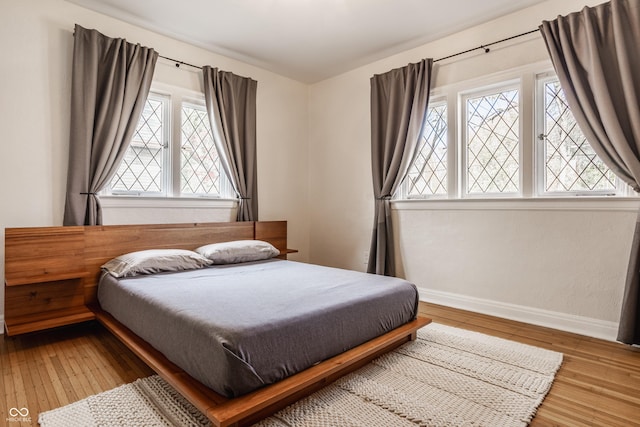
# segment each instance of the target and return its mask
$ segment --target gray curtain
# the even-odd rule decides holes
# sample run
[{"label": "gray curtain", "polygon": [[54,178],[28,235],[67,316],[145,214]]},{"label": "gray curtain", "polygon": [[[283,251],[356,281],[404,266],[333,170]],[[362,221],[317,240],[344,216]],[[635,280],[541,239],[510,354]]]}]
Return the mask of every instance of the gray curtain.
[{"label": "gray curtain", "polygon": [[254,221],[258,219],[257,168],[256,137],[256,102],[257,82],[249,78],[241,77],[229,72],[220,71],[216,68],[205,66],[203,70],[205,99],[209,119],[214,136],[214,140],[220,156],[222,165],[239,199],[237,214],[237,221]]},{"label": "gray curtain", "polygon": [[[635,191],[640,191],[640,51],[638,44],[640,37],[640,2],[636,0],[613,0],[604,4],[549,21],[542,22],[540,29],[570,107],[578,124],[598,156],[623,180],[633,187]],[[618,335],[618,340],[630,344],[640,344],[640,219],[636,227],[627,275],[626,287]]]},{"label": "gray curtain", "polygon": [[70,143],[64,220],[64,225],[98,225],[102,223],[101,210],[97,194],[111,179],[117,170],[133,135],[148,95],[158,54],[152,49],[129,43],[122,39],[109,38],[95,30],[88,30],[76,24],[75,28],[72,73]]},{"label": "gray curtain", "polygon": [[368,272],[384,275],[395,276],[394,238],[392,225],[390,200],[404,178],[416,153],[426,117],[429,98],[433,60],[425,59],[418,63],[405,66],[371,78],[371,147],[373,182],[375,200],[374,223],[368,265]]}]

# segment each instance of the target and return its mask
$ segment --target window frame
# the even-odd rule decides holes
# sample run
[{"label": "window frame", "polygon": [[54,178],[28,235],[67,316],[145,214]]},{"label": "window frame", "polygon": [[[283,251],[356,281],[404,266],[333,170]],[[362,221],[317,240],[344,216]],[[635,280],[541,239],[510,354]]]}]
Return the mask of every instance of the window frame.
[{"label": "window frame", "polygon": [[[175,145],[177,160],[174,164],[175,169],[173,175],[173,189],[179,193],[175,197],[200,198],[213,199],[230,198],[233,193],[233,189],[223,168],[221,157],[218,151],[219,173],[219,182],[218,186],[219,193],[216,195],[205,193],[182,193],[181,189],[182,185],[181,181],[182,177],[181,163],[182,157],[182,126],[176,130],[175,141],[177,141]],[[191,107],[202,107],[202,111],[207,113],[204,95],[198,97],[191,95],[182,97],[177,109],[180,115],[180,125],[182,121],[182,109],[185,104]],[[212,132],[211,130],[213,139],[213,129]]]},{"label": "window frame", "polygon": [[423,200],[427,199],[440,200],[449,198],[452,186],[455,186],[455,181],[452,182],[451,173],[451,162],[452,160],[451,151],[455,152],[455,148],[451,144],[453,133],[450,124],[451,113],[449,110],[449,103],[447,97],[442,95],[431,95],[427,109],[427,115],[429,107],[430,108],[444,105],[446,109],[446,114],[447,128],[446,137],[447,153],[446,157],[447,167],[447,175],[445,180],[446,192],[443,194],[435,194],[409,195],[410,185],[407,175],[403,181],[399,189],[399,193],[404,200]]},{"label": "window frame", "polygon": [[546,166],[546,146],[545,139],[540,137],[545,135],[545,119],[546,115],[545,106],[545,85],[549,82],[558,81],[557,75],[552,71],[547,71],[536,74],[535,79],[535,113],[534,117],[535,123],[534,143],[535,169],[534,177],[535,181],[535,193],[536,197],[560,198],[565,197],[569,198],[576,197],[605,197],[628,196],[627,186],[616,176],[616,181],[615,188],[611,190],[573,191],[547,191],[545,188]]},{"label": "window frame", "polygon": [[[522,109],[523,99],[522,79],[515,78],[471,89],[461,91],[457,93],[458,103],[458,126],[460,130],[460,136],[456,142],[459,147],[459,162],[460,198],[467,199],[508,198],[521,198],[523,193],[523,143],[522,139],[523,131]],[[467,117],[468,113],[467,101],[471,98],[480,97],[512,90],[518,90],[518,183],[517,181],[518,190],[514,192],[469,193],[468,170],[468,134]]]},{"label": "window frame", "polygon": [[[602,192],[594,193],[540,193],[540,166],[544,167],[544,160],[537,137],[540,133],[540,120],[545,119],[538,112],[541,99],[538,93],[539,87],[538,79],[542,76],[556,76],[551,63],[546,60],[462,81],[442,85],[433,89],[430,98],[430,103],[446,99],[448,115],[448,193],[446,197],[408,197],[405,182],[394,196],[394,202],[408,202],[404,205],[423,201],[435,206],[449,201],[458,203],[463,201],[478,203],[503,201],[507,203],[536,200],[585,200],[630,198],[635,200],[640,196],[618,178],[615,194]],[[518,82],[520,110],[519,125],[520,138],[519,143],[519,192],[506,194],[494,193],[481,194],[477,193],[468,194],[466,178],[466,115],[463,98],[469,94],[488,93],[506,85]]]},{"label": "window frame", "polygon": [[190,193],[182,194],[181,189],[181,161],[182,133],[182,104],[199,107],[205,107],[206,112],[204,94],[177,86],[154,82],[150,89],[148,98],[162,98],[167,100],[168,107],[163,115],[168,125],[164,127],[163,132],[165,138],[163,163],[164,171],[162,182],[164,192],[112,191],[110,181],[100,193],[101,196],[117,198],[150,198],[173,199],[222,200],[236,200],[233,189],[220,163],[219,194],[202,194]]},{"label": "window frame", "polygon": [[[163,106],[162,117],[163,125],[161,138],[162,140],[162,159],[161,164],[162,171],[166,171],[171,164],[171,146],[170,146],[172,114],[171,107],[171,100],[170,95],[159,91],[150,91],[147,99],[157,100],[161,102]],[[119,196],[152,197],[165,197],[170,187],[166,172],[162,172],[160,183],[161,191],[142,191],[120,190],[115,190],[111,188],[111,180],[105,187],[101,193],[106,195]]]}]

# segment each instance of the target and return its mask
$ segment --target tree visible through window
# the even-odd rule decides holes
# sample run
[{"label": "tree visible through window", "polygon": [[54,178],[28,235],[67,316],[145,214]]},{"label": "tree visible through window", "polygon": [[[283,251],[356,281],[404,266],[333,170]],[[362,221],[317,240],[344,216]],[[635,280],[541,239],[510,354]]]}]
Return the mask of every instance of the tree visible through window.
[{"label": "tree visible through window", "polygon": [[[182,91],[171,92],[169,87],[167,95],[151,91],[129,147],[117,172],[112,179],[110,185],[110,194],[139,195],[221,197],[229,186],[220,164],[205,106],[195,97],[186,98]],[[170,111],[174,112],[175,116],[170,115]]]},{"label": "tree visible through window", "polygon": [[417,199],[502,198],[616,196],[632,196],[632,190],[614,174],[596,154],[579,127],[569,107],[556,75],[550,70],[539,71],[536,65],[493,76],[458,83],[435,89],[427,110],[426,122],[416,155],[398,192],[397,198]]},{"label": "tree visible through window", "polygon": [[417,197],[439,195],[447,195],[447,189],[447,108],[446,103],[439,103],[428,107],[427,118],[416,156],[409,170],[407,177],[407,196],[412,197]]},{"label": "tree visible through window", "polygon": [[134,135],[117,172],[111,182],[111,190],[115,193],[161,193],[165,191],[163,181],[165,165],[167,131],[168,98],[155,94],[151,94],[146,102]]},{"label": "tree visible through window", "polygon": [[191,104],[182,104],[182,121],[181,132],[182,136],[181,147],[181,194],[209,195],[220,193],[220,162],[217,150],[215,146],[209,121],[204,107]]},{"label": "tree visible through window", "polygon": [[569,108],[564,94],[557,79],[543,81],[544,95],[544,125],[543,132],[539,137],[544,143],[544,192],[603,192],[614,193],[616,189],[616,178],[612,171],[608,169],[598,157],[586,139],[576,122],[574,117]]}]

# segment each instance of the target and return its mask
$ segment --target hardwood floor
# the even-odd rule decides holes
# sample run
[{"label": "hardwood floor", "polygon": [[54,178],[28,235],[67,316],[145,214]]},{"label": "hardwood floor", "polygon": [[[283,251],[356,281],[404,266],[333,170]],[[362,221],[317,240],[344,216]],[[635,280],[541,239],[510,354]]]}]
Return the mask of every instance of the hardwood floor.
[{"label": "hardwood floor", "polygon": [[[564,353],[564,361],[549,394],[539,409],[531,426],[640,426],[640,350],[617,344],[554,330],[421,302],[420,312],[436,322],[513,340]],[[10,408],[28,408],[32,423],[7,421],[6,425],[12,427],[37,425],[38,413],[64,405],[152,374],[151,370],[101,326],[95,322],[12,338],[4,336],[0,342],[0,369],[2,376],[0,407],[0,424],[10,418]]]},{"label": "hardwood floor", "polygon": [[549,392],[531,424],[533,426],[584,426],[621,427],[640,426],[640,349],[574,334],[431,304],[421,303],[420,312],[432,318],[434,322],[479,332],[564,353],[563,363]]},{"label": "hardwood floor", "polygon": [[[2,385],[0,386],[3,396],[0,400],[0,425],[5,422],[8,427],[29,426],[37,426],[38,413],[77,401],[86,397],[153,374],[152,370],[148,367],[105,329],[96,322],[67,327],[11,338],[4,335],[0,345],[0,370],[2,374]],[[6,421],[10,416],[9,412],[11,408],[28,408],[31,423]]]}]

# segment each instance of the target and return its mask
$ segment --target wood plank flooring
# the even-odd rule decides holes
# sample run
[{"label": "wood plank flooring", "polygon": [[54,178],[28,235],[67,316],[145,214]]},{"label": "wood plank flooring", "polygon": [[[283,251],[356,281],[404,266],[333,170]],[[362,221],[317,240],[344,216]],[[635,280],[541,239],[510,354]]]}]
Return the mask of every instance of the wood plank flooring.
[{"label": "wood plank flooring", "polygon": [[632,347],[556,330],[426,303],[421,303],[420,312],[432,318],[434,322],[479,332],[563,353],[563,363],[549,392],[531,424],[533,426],[584,426],[621,427],[640,426],[640,350]]},{"label": "wood plank flooring", "polygon": [[[557,351],[564,353],[564,361],[550,392],[532,422],[531,426],[640,426],[640,350],[618,344],[479,314],[421,302],[420,311],[435,322],[476,331]],[[151,370],[101,326],[96,323],[88,323],[14,338],[3,336],[0,340],[0,369],[2,381],[0,388],[0,424],[12,427],[37,425],[37,413],[64,405],[152,374]],[[31,422],[8,421],[10,408],[28,408]]]},{"label": "wood plank flooring", "polygon": [[[0,425],[11,427],[38,425],[37,420],[39,412],[59,407],[146,376],[152,375],[153,371],[149,368],[104,328],[96,322],[83,324],[15,337],[3,337],[0,342],[0,369],[2,376],[0,407]],[[32,422],[12,422],[8,411],[12,408],[27,408]]]}]

